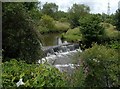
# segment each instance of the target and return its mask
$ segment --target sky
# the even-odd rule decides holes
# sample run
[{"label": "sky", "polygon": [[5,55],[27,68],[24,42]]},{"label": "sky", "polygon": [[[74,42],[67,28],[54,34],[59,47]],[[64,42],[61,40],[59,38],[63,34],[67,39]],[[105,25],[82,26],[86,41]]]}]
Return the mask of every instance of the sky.
[{"label": "sky", "polygon": [[42,2],[42,4],[46,3],[47,2],[51,3],[49,2],[55,3],[59,6],[59,10],[63,11],[67,11],[69,7],[70,7],[75,3],[80,4],[84,4],[89,6],[91,11],[91,13],[107,13],[108,1],[109,1],[110,5],[110,14],[115,13],[118,8],[118,3],[120,0],[40,0],[38,0]]}]

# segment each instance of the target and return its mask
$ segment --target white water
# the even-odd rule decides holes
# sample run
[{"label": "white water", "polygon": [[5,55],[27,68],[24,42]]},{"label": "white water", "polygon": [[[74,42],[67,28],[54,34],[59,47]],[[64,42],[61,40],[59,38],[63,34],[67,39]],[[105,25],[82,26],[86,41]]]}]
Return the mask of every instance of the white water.
[{"label": "white water", "polygon": [[73,58],[75,54],[79,52],[83,52],[81,51],[83,50],[77,49],[76,50],[64,52],[55,52],[55,54],[52,54],[48,53],[47,57],[45,57],[38,61],[38,63],[43,63],[41,64],[48,63],[51,65],[52,65],[58,69],[59,71],[64,72],[72,73],[75,68],[79,66],[80,65],[74,64],[72,64],[73,61],[72,56]]},{"label": "white water", "polygon": [[[45,57],[38,61],[38,63],[43,63],[41,64],[47,63],[54,66],[55,67],[60,71],[62,72],[66,72],[70,73],[73,72],[74,69],[80,65],[76,64],[73,64],[73,62],[75,59],[74,60],[75,55],[79,52],[82,52],[82,50],[80,50],[79,45],[73,44],[71,44],[66,41],[63,42],[63,44],[61,38],[57,38],[57,46],[51,47],[53,46],[43,47],[42,48],[47,51],[44,52],[46,53],[46,57]],[[77,57],[76,59],[78,59]]]}]

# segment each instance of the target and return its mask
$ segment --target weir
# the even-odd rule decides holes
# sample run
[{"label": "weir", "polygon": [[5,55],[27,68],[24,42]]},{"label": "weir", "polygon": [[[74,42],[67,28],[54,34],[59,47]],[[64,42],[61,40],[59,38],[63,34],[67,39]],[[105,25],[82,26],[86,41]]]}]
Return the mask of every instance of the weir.
[{"label": "weir", "polygon": [[45,53],[46,57],[48,53],[49,54],[55,54],[57,52],[58,53],[63,52],[72,51],[76,49],[79,49],[79,44],[67,43],[63,44],[65,43],[58,45],[54,46],[50,46],[42,47],[42,49]]},{"label": "weir", "polygon": [[69,43],[66,41],[63,43],[61,43],[57,45],[53,46],[43,46],[42,49],[45,53],[45,57],[38,61],[38,63],[47,63],[54,66],[54,67],[58,68],[59,71],[64,72],[68,72],[66,73],[71,74],[76,67],[79,67],[79,64],[73,64],[74,59],[75,60],[77,60],[80,58],[75,57],[77,53],[78,54],[79,52],[83,52],[82,51],[79,46],[79,44],[75,43]]}]

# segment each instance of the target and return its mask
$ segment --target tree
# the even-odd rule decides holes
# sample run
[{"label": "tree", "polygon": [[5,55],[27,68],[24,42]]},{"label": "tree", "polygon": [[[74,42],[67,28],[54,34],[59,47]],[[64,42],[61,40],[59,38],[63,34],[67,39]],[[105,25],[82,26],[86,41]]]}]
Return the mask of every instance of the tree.
[{"label": "tree", "polygon": [[29,63],[34,62],[36,62],[36,60],[40,59],[42,54],[40,44],[40,37],[36,29],[36,24],[29,14],[29,12],[24,5],[24,3],[15,3],[9,2],[11,3],[3,3],[3,14],[2,18],[3,32],[2,30],[3,38],[2,46],[3,48],[3,61],[6,61],[8,57],[9,58],[21,58],[19,59],[24,60]]},{"label": "tree", "polygon": [[115,17],[115,24],[118,31],[120,31],[120,10],[119,8],[116,12]]},{"label": "tree", "polygon": [[86,74],[85,72],[86,77],[84,82],[85,86],[91,87],[89,88],[93,89],[95,87],[118,87],[120,85],[119,76],[120,73],[119,68],[120,67],[119,64],[119,56],[118,58],[119,54],[113,49],[109,49],[106,47],[101,45],[99,46],[95,44],[93,47],[85,51],[81,54],[81,58],[84,64],[82,65],[85,67],[83,67],[86,72]]},{"label": "tree", "polygon": [[54,18],[55,18],[55,14],[58,10],[58,5],[57,5],[54,3],[45,3],[43,6],[42,10],[43,14],[49,15],[50,16]]},{"label": "tree", "polygon": [[115,87],[119,87],[120,85],[120,75],[119,77],[120,73],[119,68],[120,67],[119,62],[119,56],[118,58],[119,54],[113,49],[111,49],[101,45],[96,45],[95,43],[92,48],[88,49],[81,53],[80,58],[80,66],[73,75],[71,79],[72,83],[70,85],[71,87],[75,86],[78,87],[82,87],[82,89],[97,89],[101,88],[100,89],[104,87],[110,88]]},{"label": "tree", "polygon": [[71,23],[71,27],[73,28],[79,26],[79,21],[78,21],[80,17],[84,17],[85,15],[89,13],[90,9],[89,7],[84,5],[85,4],[73,4],[73,6],[68,10],[70,23]]},{"label": "tree", "polygon": [[86,48],[91,47],[92,42],[96,42],[100,43],[102,40],[104,36],[104,28],[101,26],[100,25],[101,20],[98,15],[90,14],[92,15],[88,15],[83,18],[84,17],[80,18],[79,23],[81,27],[80,26],[80,31],[81,31],[83,38],[82,36],[83,39],[82,40],[84,44],[85,42]]},{"label": "tree", "polygon": [[62,18],[64,18],[69,19],[67,18],[68,14],[69,13],[62,11],[58,11],[56,14],[56,18],[54,19],[59,20]]},{"label": "tree", "polygon": [[41,6],[41,2],[35,2],[27,3],[29,2],[24,2],[23,4],[30,16],[30,17],[38,22],[40,21],[38,20],[40,20],[42,15]]},{"label": "tree", "polygon": [[54,19],[48,15],[43,15],[41,18],[41,26],[42,26],[50,30],[54,29]]}]

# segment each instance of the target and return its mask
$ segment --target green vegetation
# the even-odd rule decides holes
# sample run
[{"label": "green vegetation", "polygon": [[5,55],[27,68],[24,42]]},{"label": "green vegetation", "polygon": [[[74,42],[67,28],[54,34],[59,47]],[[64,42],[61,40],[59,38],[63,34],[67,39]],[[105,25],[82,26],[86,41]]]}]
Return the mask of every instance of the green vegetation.
[{"label": "green vegetation", "polygon": [[43,15],[41,18],[41,22],[40,20],[41,26],[40,24],[39,29],[40,33],[45,33],[50,32],[54,30],[54,19],[48,15]]},{"label": "green vegetation", "polygon": [[[41,51],[40,42],[41,41],[40,38],[41,38],[39,34],[36,29],[37,29],[37,27],[38,21],[37,23],[36,18],[31,18],[32,16],[32,14],[29,14],[34,10],[32,9],[36,9],[37,10],[36,3],[23,3],[17,2],[19,3],[3,3],[3,12],[2,17],[3,23],[2,25],[3,29],[2,33],[3,35],[3,39],[2,43],[3,51],[2,53],[3,57],[3,61],[6,61],[12,59],[10,58],[14,58],[24,60],[29,63],[35,62],[42,57],[42,53],[44,53]],[[35,12],[37,13],[37,11]]]},{"label": "green vegetation", "polygon": [[78,28],[70,29],[64,34],[62,34],[62,38],[70,42],[76,42],[82,39],[82,35],[80,31],[79,27],[76,27]]},{"label": "green vegetation", "polygon": [[118,87],[120,84],[119,77],[120,71],[118,71],[120,66],[118,61],[119,61],[118,55],[120,55],[113,49],[111,49],[101,45],[100,46],[95,44],[92,48],[88,49],[87,49],[81,54],[80,59],[81,59],[80,62],[81,67],[79,68],[73,76],[71,85],[73,86],[82,87],[89,87],[91,89],[95,89],[93,88],[97,89],[94,87]]},{"label": "green vegetation", "polygon": [[83,4],[73,4],[73,6],[69,9],[68,14],[69,18],[68,18],[71,25],[71,28],[74,28],[80,25],[79,23],[79,19],[83,17],[84,17],[89,13],[90,9],[89,7]]},{"label": "green vegetation", "polygon": [[55,24],[55,28],[54,28],[56,32],[64,32],[68,31],[69,27],[70,29],[70,24],[67,22],[62,22],[56,21]]},{"label": "green vegetation", "polygon": [[79,23],[80,21],[81,28],[80,26],[80,30],[82,34],[82,40],[83,42],[86,46],[86,48],[91,47],[91,44],[94,42],[101,43],[102,39],[104,39],[104,29],[101,25],[100,27],[101,18],[100,20],[99,16],[90,14],[90,15],[87,16],[83,18],[80,18]]},{"label": "green vegetation", "polygon": [[105,29],[105,31],[106,37],[111,38],[118,38],[119,34],[120,34],[120,32],[116,30],[116,27],[111,24],[107,23],[101,23],[101,24]]},{"label": "green vegetation", "polygon": [[39,32],[43,34],[44,33],[58,33],[65,32],[70,28],[70,24],[68,22],[64,22],[54,21],[52,17],[51,19],[51,17],[46,15],[46,16],[43,17],[43,19],[41,19],[41,24],[43,24],[39,26]]},{"label": "green vegetation", "polygon": [[13,59],[8,62],[6,62],[2,63],[3,72],[2,73],[2,84],[3,88],[10,88],[14,89],[17,88],[16,82],[17,83],[21,78],[24,83],[24,85],[20,85],[19,87],[24,88],[28,88],[33,89],[34,87],[34,89],[38,88],[36,89],[43,87],[43,88],[46,87],[65,87],[66,82],[65,81],[63,78],[63,74],[59,72],[56,68],[53,67],[48,65],[39,64],[35,65],[37,64],[28,64],[23,61],[18,61],[14,59]]},{"label": "green vegetation", "polygon": [[[120,50],[120,37],[119,39],[120,31],[120,10],[117,10],[115,14],[110,15],[102,14],[90,14],[90,9],[88,6],[81,4],[74,4],[69,8],[68,12],[60,11],[58,6],[54,3],[45,3],[42,8],[40,2],[15,2],[17,3],[11,2],[7,3],[3,2],[2,5],[2,33],[2,55],[3,60],[1,64],[3,69],[2,70],[3,74],[2,75],[2,83],[3,88],[17,88],[16,84],[21,78],[25,85],[20,86],[20,88],[35,88],[44,87],[42,88],[51,87],[66,87],[64,86],[74,87],[78,86],[84,88],[89,87],[89,89],[96,89],[100,87],[116,87],[120,86],[120,74],[119,67],[120,67],[119,63],[120,57],[118,54]],[[62,38],[70,42],[78,42],[83,50],[84,51],[80,54],[75,55],[80,57],[80,61],[72,61],[81,65],[78,67],[74,74],[70,76],[66,76],[65,74],[61,73],[55,68],[47,64],[37,64],[36,62],[44,56],[44,53],[41,48],[40,44],[42,39],[41,34],[47,33],[45,35],[52,33],[59,33],[64,32],[61,34]],[[48,41],[48,35],[44,40]],[[94,46],[93,43],[97,43]],[[52,40],[52,35],[50,40]]]},{"label": "green vegetation", "polygon": [[58,11],[58,5],[57,5],[54,3],[48,3],[46,2],[43,6],[42,13],[48,15],[53,18],[55,19],[56,17],[56,15],[55,15]]},{"label": "green vegetation", "polygon": [[115,19],[115,24],[118,31],[120,31],[120,9],[119,8],[116,12],[115,17],[114,21]]}]

